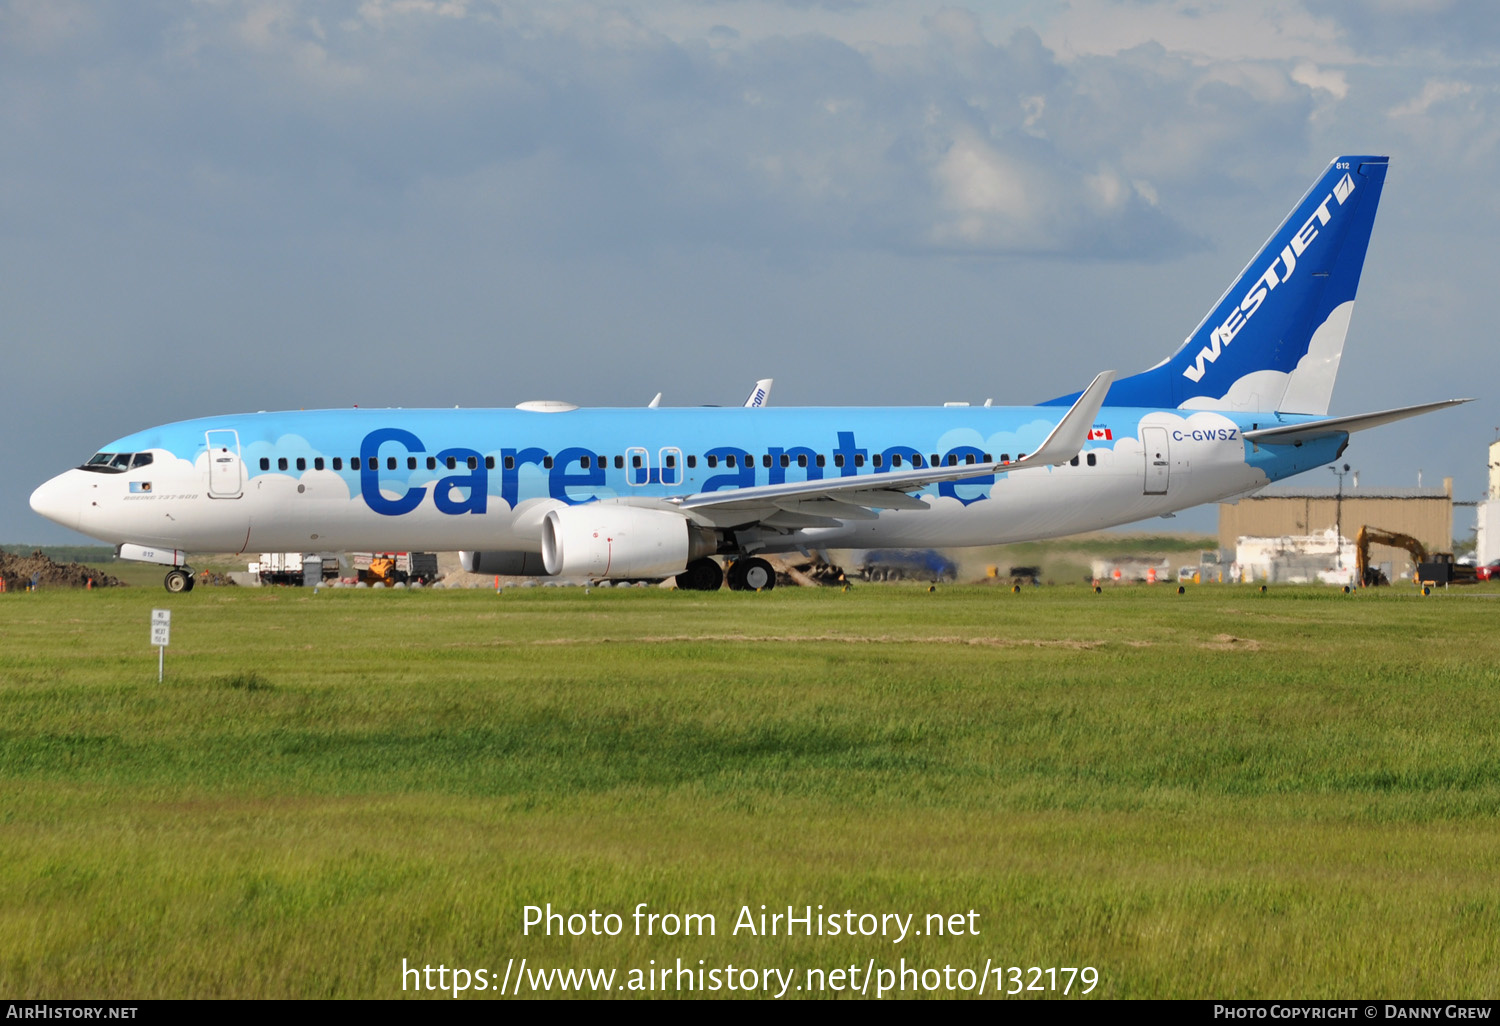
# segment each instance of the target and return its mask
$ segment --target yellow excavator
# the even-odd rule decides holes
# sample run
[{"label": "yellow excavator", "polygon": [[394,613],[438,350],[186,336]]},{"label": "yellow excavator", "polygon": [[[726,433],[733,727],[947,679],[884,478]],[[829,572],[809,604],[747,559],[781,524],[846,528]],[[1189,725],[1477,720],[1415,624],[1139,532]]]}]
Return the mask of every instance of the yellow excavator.
[{"label": "yellow excavator", "polygon": [[1404,549],[1411,555],[1416,571],[1417,585],[1465,583],[1475,580],[1474,569],[1454,563],[1453,553],[1429,553],[1420,540],[1406,534],[1368,526],[1361,527],[1356,540],[1356,556],[1359,579],[1364,587],[1390,584],[1384,572],[1370,565],[1370,545],[1379,544]]},{"label": "yellow excavator", "polygon": [[380,582],[389,586],[406,580],[407,576],[404,572],[397,569],[397,561],[394,554],[376,554],[372,559],[368,570],[360,571],[360,579],[368,583]]}]

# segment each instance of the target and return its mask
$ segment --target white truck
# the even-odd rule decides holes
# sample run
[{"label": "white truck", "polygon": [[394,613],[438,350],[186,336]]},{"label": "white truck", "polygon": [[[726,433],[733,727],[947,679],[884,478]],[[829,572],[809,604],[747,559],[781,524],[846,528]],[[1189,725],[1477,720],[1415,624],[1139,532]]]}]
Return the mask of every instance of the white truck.
[{"label": "white truck", "polygon": [[339,561],[337,557],[326,557],[318,553],[286,552],[269,552],[260,554],[259,561],[250,563],[248,567],[250,573],[257,576],[262,585],[314,586],[324,580],[335,579],[339,576]]}]

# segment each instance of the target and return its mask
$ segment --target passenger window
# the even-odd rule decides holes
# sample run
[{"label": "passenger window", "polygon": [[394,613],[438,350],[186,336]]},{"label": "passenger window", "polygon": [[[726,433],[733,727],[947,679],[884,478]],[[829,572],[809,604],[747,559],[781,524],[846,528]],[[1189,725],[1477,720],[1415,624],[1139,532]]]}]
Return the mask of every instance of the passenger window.
[{"label": "passenger window", "polygon": [[1096,466],[1096,455],[1092,452],[1087,454],[1087,464],[1090,466]]},{"label": "passenger window", "polygon": [[[552,455],[548,455],[543,457],[543,465],[544,469],[552,469],[554,462]],[[475,462],[472,457],[470,460],[470,468],[474,469]]]},{"label": "passenger window", "polygon": [[984,463],[990,463],[994,462],[990,453],[984,453],[982,458]]},{"label": "passenger window", "polygon": [[821,468],[825,466],[825,456],[822,454],[817,454],[816,459],[816,465]]},{"label": "passenger window", "polygon": [[436,469],[437,462],[435,457],[430,456],[426,458],[426,469],[430,471]]},{"label": "passenger window", "polygon": [[[466,459],[468,469],[473,470],[478,468],[478,456],[471,456]],[[546,463],[550,468],[551,460],[549,456]]]},{"label": "passenger window", "polygon": [[340,471],[343,469],[342,464],[342,458],[338,457],[334,457],[332,460],[332,469],[335,471]]},{"label": "passenger window", "polygon": [[268,471],[270,468],[270,459],[262,457],[259,462],[261,471]]},{"label": "passenger window", "polygon": [[445,461],[445,465],[447,469],[451,470],[456,468],[456,458],[452,456],[448,456]]},{"label": "passenger window", "polygon": [[[772,467],[773,461],[771,454],[767,453],[762,458],[763,465],[766,469]],[[780,466],[785,467],[789,465],[788,458],[784,453],[780,458]]]},{"label": "passenger window", "polygon": [[892,454],[891,461],[891,466],[898,467],[902,465],[902,456],[900,453]]},{"label": "passenger window", "polygon": [[[779,461],[781,468],[786,468],[790,466],[790,456],[784,453],[780,455]],[[771,466],[771,459],[768,454],[765,465],[768,467]]]},{"label": "passenger window", "polygon": [[410,456],[407,460],[407,464],[408,470],[416,470],[418,465],[416,457]]},{"label": "passenger window", "polygon": [[687,467],[690,469],[695,469],[697,464],[697,459],[696,455],[688,455],[686,458]]},{"label": "passenger window", "polygon": [[301,457],[296,459],[296,469],[299,471],[306,471],[306,459]]},{"label": "passenger window", "polygon": [[1000,460],[1003,463],[1007,463],[1011,462],[1009,454],[1003,453],[1002,452]]},{"label": "passenger window", "polygon": [[1079,456],[1075,456],[1069,461],[1071,466],[1076,467],[1080,465],[1080,460]]},{"label": "passenger window", "polygon": [[912,454],[912,466],[920,468],[923,463],[923,457],[919,454]]},{"label": "passenger window", "polygon": [[516,461],[514,456],[508,456],[510,455],[504,457],[504,469],[509,470],[514,470],[516,467]]},{"label": "passenger window", "polygon": [[966,465],[974,465],[976,462],[975,456],[971,453],[965,455],[965,461]]},{"label": "passenger window", "polygon": [[590,457],[586,455],[580,457],[580,465],[582,469],[589,469],[591,461]]},{"label": "passenger window", "polygon": [[863,453],[856,453],[854,459],[855,467],[857,468],[865,465],[865,457]]},{"label": "passenger window", "polygon": [[665,466],[670,469],[676,467],[676,458],[674,454],[668,454],[665,458]]},{"label": "passenger window", "polygon": [[717,467],[718,461],[718,456],[711,454],[706,456],[707,467],[711,469]]},{"label": "passenger window", "polygon": [[806,454],[799,454],[797,460],[799,467],[807,467],[808,463]]},{"label": "passenger window", "polygon": [[278,459],[277,463],[278,467],[278,470],[284,471],[288,469],[288,462],[287,458],[283,457]]},{"label": "passenger window", "polygon": [[872,458],[872,466],[879,469],[882,465],[882,454],[874,454]]},{"label": "passenger window", "polygon": [[614,465],[615,469],[624,469],[624,458],[620,455],[616,455],[614,458]]},{"label": "passenger window", "polygon": [[325,470],[325,459],[322,457],[316,457],[314,460],[314,469],[320,471]]},{"label": "passenger window", "polygon": [[[844,467],[844,456],[840,453],[836,453],[834,456],[834,466],[838,468]],[[822,458],[820,455],[819,460],[819,465],[822,466]]]},{"label": "passenger window", "polygon": [[639,455],[633,455],[631,458],[632,467],[637,469],[642,467],[642,457]]},{"label": "passenger window", "polygon": [[725,466],[732,468],[736,466],[736,456],[733,454],[728,454],[725,458]]},{"label": "passenger window", "polygon": [[397,457],[387,457],[387,470],[393,471],[397,469]]},{"label": "passenger window", "polygon": [[485,456],[485,465],[486,469],[491,470],[495,468],[495,461],[493,456]]}]

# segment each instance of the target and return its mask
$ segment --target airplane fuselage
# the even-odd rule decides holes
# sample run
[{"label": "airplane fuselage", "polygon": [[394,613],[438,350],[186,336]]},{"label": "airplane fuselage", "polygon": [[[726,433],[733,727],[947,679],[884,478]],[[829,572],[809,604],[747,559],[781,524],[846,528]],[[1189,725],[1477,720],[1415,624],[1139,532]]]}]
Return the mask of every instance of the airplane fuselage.
[{"label": "airplane fuselage", "polygon": [[[828,478],[883,475],[922,466],[1009,461],[1037,447],[1065,411],[1043,408],[577,409],[549,413],[520,410],[337,410],[247,414],[178,422],[124,437],[102,450],[104,456],[132,455],[133,468],[70,470],[40,488],[32,504],[53,519],[101,540],[199,552],[389,549],[539,551],[541,520],[549,510],[604,500],[652,507],[676,496]],[[1055,466],[932,484],[918,494],[929,509],[887,509],[870,518],[789,530],[747,525],[737,545],[741,551],[787,551],[798,547],[969,546],[1064,535],[1138,520],[1239,494],[1335,458],[1345,435],[1298,446],[1255,447],[1242,432],[1307,419],[1269,413],[1105,408],[1078,459]]]}]

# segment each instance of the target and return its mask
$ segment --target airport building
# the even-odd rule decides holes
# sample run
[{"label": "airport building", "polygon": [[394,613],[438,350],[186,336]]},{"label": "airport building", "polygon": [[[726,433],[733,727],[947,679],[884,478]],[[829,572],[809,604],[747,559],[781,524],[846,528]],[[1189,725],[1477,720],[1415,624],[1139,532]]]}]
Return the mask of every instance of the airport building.
[{"label": "airport building", "polygon": [[[1222,503],[1219,507],[1219,543],[1222,561],[1235,561],[1242,539],[1299,539],[1340,537],[1351,545],[1363,526],[1413,536],[1431,552],[1452,552],[1453,529],[1452,478],[1445,478],[1443,488],[1363,489],[1358,487],[1326,488],[1271,487],[1235,503]],[[1383,569],[1392,581],[1415,570],[1410,553],[1404,549],[1373,544],[1370,555],[1371,565]],[[1329,553],[1336,562],[1347,562],[1352,550],[1327,545]],[[1500,459],[1500,450],[1492,450],[1492,459]]]},{"label": "airport building", "polygon": [[1479,565],[1486,565],[1500,558],[1500,439],[1490,444],[1488,455],[1488,486],[1484,499],[1477,505],[1477,520],[1476,557]]}]

